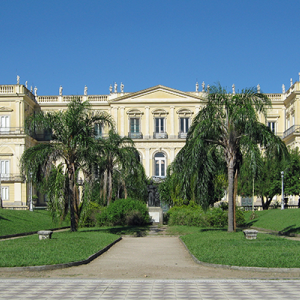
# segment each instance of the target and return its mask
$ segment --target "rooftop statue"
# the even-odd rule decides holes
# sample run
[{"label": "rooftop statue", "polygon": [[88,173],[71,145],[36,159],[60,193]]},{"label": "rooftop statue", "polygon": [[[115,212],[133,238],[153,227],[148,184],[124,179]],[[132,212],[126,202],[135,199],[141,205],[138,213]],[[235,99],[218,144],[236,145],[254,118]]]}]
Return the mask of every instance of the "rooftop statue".
[{"label": "rooftop statue", "polygon": [[21,76],[17,75],[17,83],[19,86],[20,82],[20,77]]},{"label": "rooftop statue", "polygon": [[282,84],[282,93],[283,93],[287,92],[285,90],[285,86],[286,85]]},{"label": "rooftop statue", "polygon": [[114,88],[114,93],[117,93],[117,83],[115,81]]},{"label": "rooftop statue", "polygon": [[199,85],[197,81],[196,86],[196,92],[200,91],[199,90]]},{"label": "rooftop statue", "polygon": [[205,90],[205,82],[203,80],[202,87],[202,92],[206,91]]},{"label": "rooftop statue", "polygon": [[111,94],[113,90],[113,89],[111,84],[109,88],[110,94]]},{"label": "rooftop statue", "polygon": [[232,87],[232,93],[234,96],[236,92],[235,91],[235,84],[233,84]]},{"label": "rooftop statue", "polygon": [[124,84],[121,82],[120,89],[122,94],[124,91]]},{"label": "rooftop statue", "polygon": [[84,95],[87,95],[88,91],[88,89],[86,85],[85,86],[84,91]]},{"label": "rooftop statue", "polygon": [[260,93],[260,85],[258,83],[257,88],[257,92]]},{"label": "rooftop statue", "polygon": [[60,86],[59,91],[59,95],[62,96],[63,92],[63,88],[64,87]]}]

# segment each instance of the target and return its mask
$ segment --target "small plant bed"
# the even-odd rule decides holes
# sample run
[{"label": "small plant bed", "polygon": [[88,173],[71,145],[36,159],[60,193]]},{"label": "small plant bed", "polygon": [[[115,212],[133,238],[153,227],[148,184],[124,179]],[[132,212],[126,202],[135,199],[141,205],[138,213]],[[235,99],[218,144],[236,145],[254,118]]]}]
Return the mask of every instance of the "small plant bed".
[{"label": "small plant bed", "polygon": [[37,210],[33,211],[23,210],[12,210],[0,209],[0,236],[16,234],[48,229],[63,227],[70,225],[67,221],[60,223],[53,222],[50,212],[45,210]]},{"label": "small plant bed", "polygon": [[228,233],[226,229],[200,229],[196,230],[195,228],[185,229],[179,231],[188,233],[193,231],[196,233],[187,234],[181,237],[182,240],[190,251],[199,261],[209,263],[236,266],[275,268],[300,268],[300,263],[299,259],[300,251],[300,242],[288,240],[284,238],[266,234],[258,233],[257,239],[253,240],[248,240],[244,238],[244,233],[240,231],[233,233]]},{"label": "small plant bed", "polygon": [[300,234],[300,209],[287,209],[283,210],[279,209],[271,209],[269,210],[253,212],[255,213],[249,212],[245,212],[246,225],[250,227],[252,226],[260,228],[268,229],[281,232],[282,233],[288,235],[296,234]]},{"label": "small plant bed", "polygon": [[15,239],[0,241],[1,253],[0,267],[32,266],[43,265],[49,265],[73,262],[84,260],[95,253],[99,251],[119,238],[119,236],[111,233],[103,232],[92,229],[82,229],[77,232],[72,232],[68,231],[64,232],[54,232],[51,239],[39,240],[38,235],[33,235]]}]

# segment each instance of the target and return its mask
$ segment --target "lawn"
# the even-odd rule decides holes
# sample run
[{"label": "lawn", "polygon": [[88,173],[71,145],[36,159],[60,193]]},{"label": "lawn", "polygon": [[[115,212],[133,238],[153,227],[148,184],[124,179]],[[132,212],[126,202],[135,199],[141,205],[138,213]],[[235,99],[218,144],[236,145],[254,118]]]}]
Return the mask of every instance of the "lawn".
[{"label": "lawn", "polygon": [[300,242],[296,241],[288,240],[284,238],[267,234],[258,233],[258,236],[256,240],[246,240],[242,231],[239,231],[235,233],[229,233],[223,229],[218,230],[210,229],[198,229],[193,229],[194,233],[181,236],[183,241],[191,252],[199,261],[216,264],[239,266],[276,268],[300,268],[300,262],[299,258],[300,254]]},{"label": "lawn", "polygon": [[287,209],[283,210],[277,209],[273,209],[269,210],[255,212],[256,218],[250,221],[250,217],[253,212],[246,212],[246,219],[248,226],[252,226],[260,228],[270,229],[271,230],[280,231],[286,234],[300,233],[300,209]]},{"label": "lawn", "polygon": [[1,253],[0,266],[1,267],[28,266],[57,264],[78,261],[87,259],[88,257],[102,249],[120,237],[114,234],[108,233],[95,228],[93,229],[82,229],[77,232],[70,233],[70,231],[60,232],[54,232],[51,239],[45,240],[38,240],[38,234],[10,240],[0,240]]},{"label": "lawn", "polygon": [[7,235],[29,232],[47,229],[51,229],[64,226],[69,226],[69,222],[64,222],[60,224],[53,222],[51,216],[49,212],[45,210],[37,210],[33,211],[25,210],[14,210],[0,209],[0,236]]}]

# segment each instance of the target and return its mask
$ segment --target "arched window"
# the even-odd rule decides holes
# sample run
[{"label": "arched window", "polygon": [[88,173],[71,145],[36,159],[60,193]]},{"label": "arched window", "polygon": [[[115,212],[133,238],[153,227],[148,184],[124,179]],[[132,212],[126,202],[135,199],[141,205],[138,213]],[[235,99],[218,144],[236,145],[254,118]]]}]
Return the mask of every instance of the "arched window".
[{"label": "arched window", "polygon": [[155,154],[154,159],[154,175],[158,177],[165,177],[166,175],[166,157],[164,153],[160,152],[159,152]]}]

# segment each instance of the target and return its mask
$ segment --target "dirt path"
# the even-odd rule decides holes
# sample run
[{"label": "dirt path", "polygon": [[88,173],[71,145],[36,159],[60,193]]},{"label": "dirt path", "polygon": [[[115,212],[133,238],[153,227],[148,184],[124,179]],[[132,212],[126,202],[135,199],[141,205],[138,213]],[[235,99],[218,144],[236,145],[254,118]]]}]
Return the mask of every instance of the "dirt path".
[{"label": "dirt path", "polygon": [[108,251],[90,263],[86,265],[57,270],[43,271],[5,271],[0,269],[0,278],[70,278],[125,279],[207,279],[211,278],[230,279],[238,279],[261,278],[261,279],[300,278],[300,272],[268,272],[226,269],[222,268],[201,265],[194,262],[189,253],[181,242],[178,237],[156,236],[155,232],[146,237],[125,237]]}]

